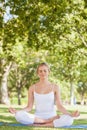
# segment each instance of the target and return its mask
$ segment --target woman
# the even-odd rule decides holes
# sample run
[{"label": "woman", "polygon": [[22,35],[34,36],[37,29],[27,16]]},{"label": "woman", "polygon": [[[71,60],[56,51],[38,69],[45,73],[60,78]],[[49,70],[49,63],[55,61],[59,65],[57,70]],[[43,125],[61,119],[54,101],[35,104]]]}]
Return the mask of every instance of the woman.
[{"label": "woman", "polygon": [[[73,121],[73,117],[75,117],[79,116],[79,112],[77,111],[71,114],[64,108],[61,102],[60,95],[60,91],[58,86],[52,83],[48,80],[48,78],[50,71],[49,67],[46,63],[42,63],[38,66],[37,71],[37,73],[39,77],[39,81],[30,87],[28,93],[28,105],[22,110],[18,111],[14,110],[16,109],[10,108],[9,109],[10,112],[15,114],[15,117],[17,121],[23,124],[38,126],[45,126],[60,127],[72,125]],[[64,114],[62,116],[58,116],[56,113],[55,107],[55,103],[59,111],[60,111]],[[33,114],[27,113],[32,110],[33,104],[35,101],[35,114]]]}]

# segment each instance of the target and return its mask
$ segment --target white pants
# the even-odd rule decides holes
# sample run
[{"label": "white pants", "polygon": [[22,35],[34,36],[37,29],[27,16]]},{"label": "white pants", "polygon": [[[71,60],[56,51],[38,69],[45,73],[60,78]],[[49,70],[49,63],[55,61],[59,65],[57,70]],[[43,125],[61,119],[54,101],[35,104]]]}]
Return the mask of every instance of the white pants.
[{"label": "white pants", "polygon": [[21,111],[16,112],[15,117],[17,121],[21,123],[26,125],[30,125],[34,123],[35,115],[33,114],[31,114],[23,110],[19,110]]},{"label": "white pants", "polygon": [[62,117],[61,115],[59,119],[56,119],[53,121],[54,127],[60,127],[69,126],[73,124],[73,117],[72,117],[68,115],[62,115]]},{"label": "white pants", "polygon": [[[23,110],[19,111],[15,114],[15,116],[16,120],[21,123],[27,125],[32,125],[33,124],[35,119],[35,115],[33,114],[31,114]],[[63,115],[58,119],[56,119],[53,121],[54,127],[59,127],[68,126],[72,125],[73,121],[73,118],[71,116],[67,115]]]}]

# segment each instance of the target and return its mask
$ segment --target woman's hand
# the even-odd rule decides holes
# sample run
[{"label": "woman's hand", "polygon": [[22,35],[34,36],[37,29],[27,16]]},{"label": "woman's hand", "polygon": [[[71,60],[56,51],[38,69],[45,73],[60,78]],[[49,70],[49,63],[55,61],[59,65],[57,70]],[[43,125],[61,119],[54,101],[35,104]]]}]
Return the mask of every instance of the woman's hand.
[{"label": "woman's hand", "polygon": [[10,107],[9,109],[8,109],[10,113],[14,114],[18,111],[15,109]]},{"label": "woman's hand", "polygon": [[80,115],[79,111],[76,111],[72,113],[71,116],[74,117],[78,117]]}]

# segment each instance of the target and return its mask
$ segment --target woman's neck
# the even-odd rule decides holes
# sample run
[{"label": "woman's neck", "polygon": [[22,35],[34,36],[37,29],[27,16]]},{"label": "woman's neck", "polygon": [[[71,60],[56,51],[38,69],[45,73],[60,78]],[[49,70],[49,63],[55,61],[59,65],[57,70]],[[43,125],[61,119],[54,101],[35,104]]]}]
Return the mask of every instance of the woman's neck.
[{"label": "woman's neck", "polygon": [[49,82],[48,79],[41,80],[40,78],[39,84],[43,85],[47,85],[51,83]]}]

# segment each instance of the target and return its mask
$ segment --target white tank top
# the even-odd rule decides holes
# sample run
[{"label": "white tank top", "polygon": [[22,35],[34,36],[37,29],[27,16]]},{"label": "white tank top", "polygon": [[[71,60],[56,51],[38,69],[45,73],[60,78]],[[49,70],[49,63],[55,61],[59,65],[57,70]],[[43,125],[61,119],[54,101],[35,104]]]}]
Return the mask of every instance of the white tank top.
[{"label": "white tank top", "polygon": [[35,92],[34,93],[35,107],[35,114],[36,116],[41,118],[46,119],[50,118],[56,115],[56,111],[55,107],[54,103],[55,105],[54,100],[54,92],[52,91],[47,94],[39,94]]}]

